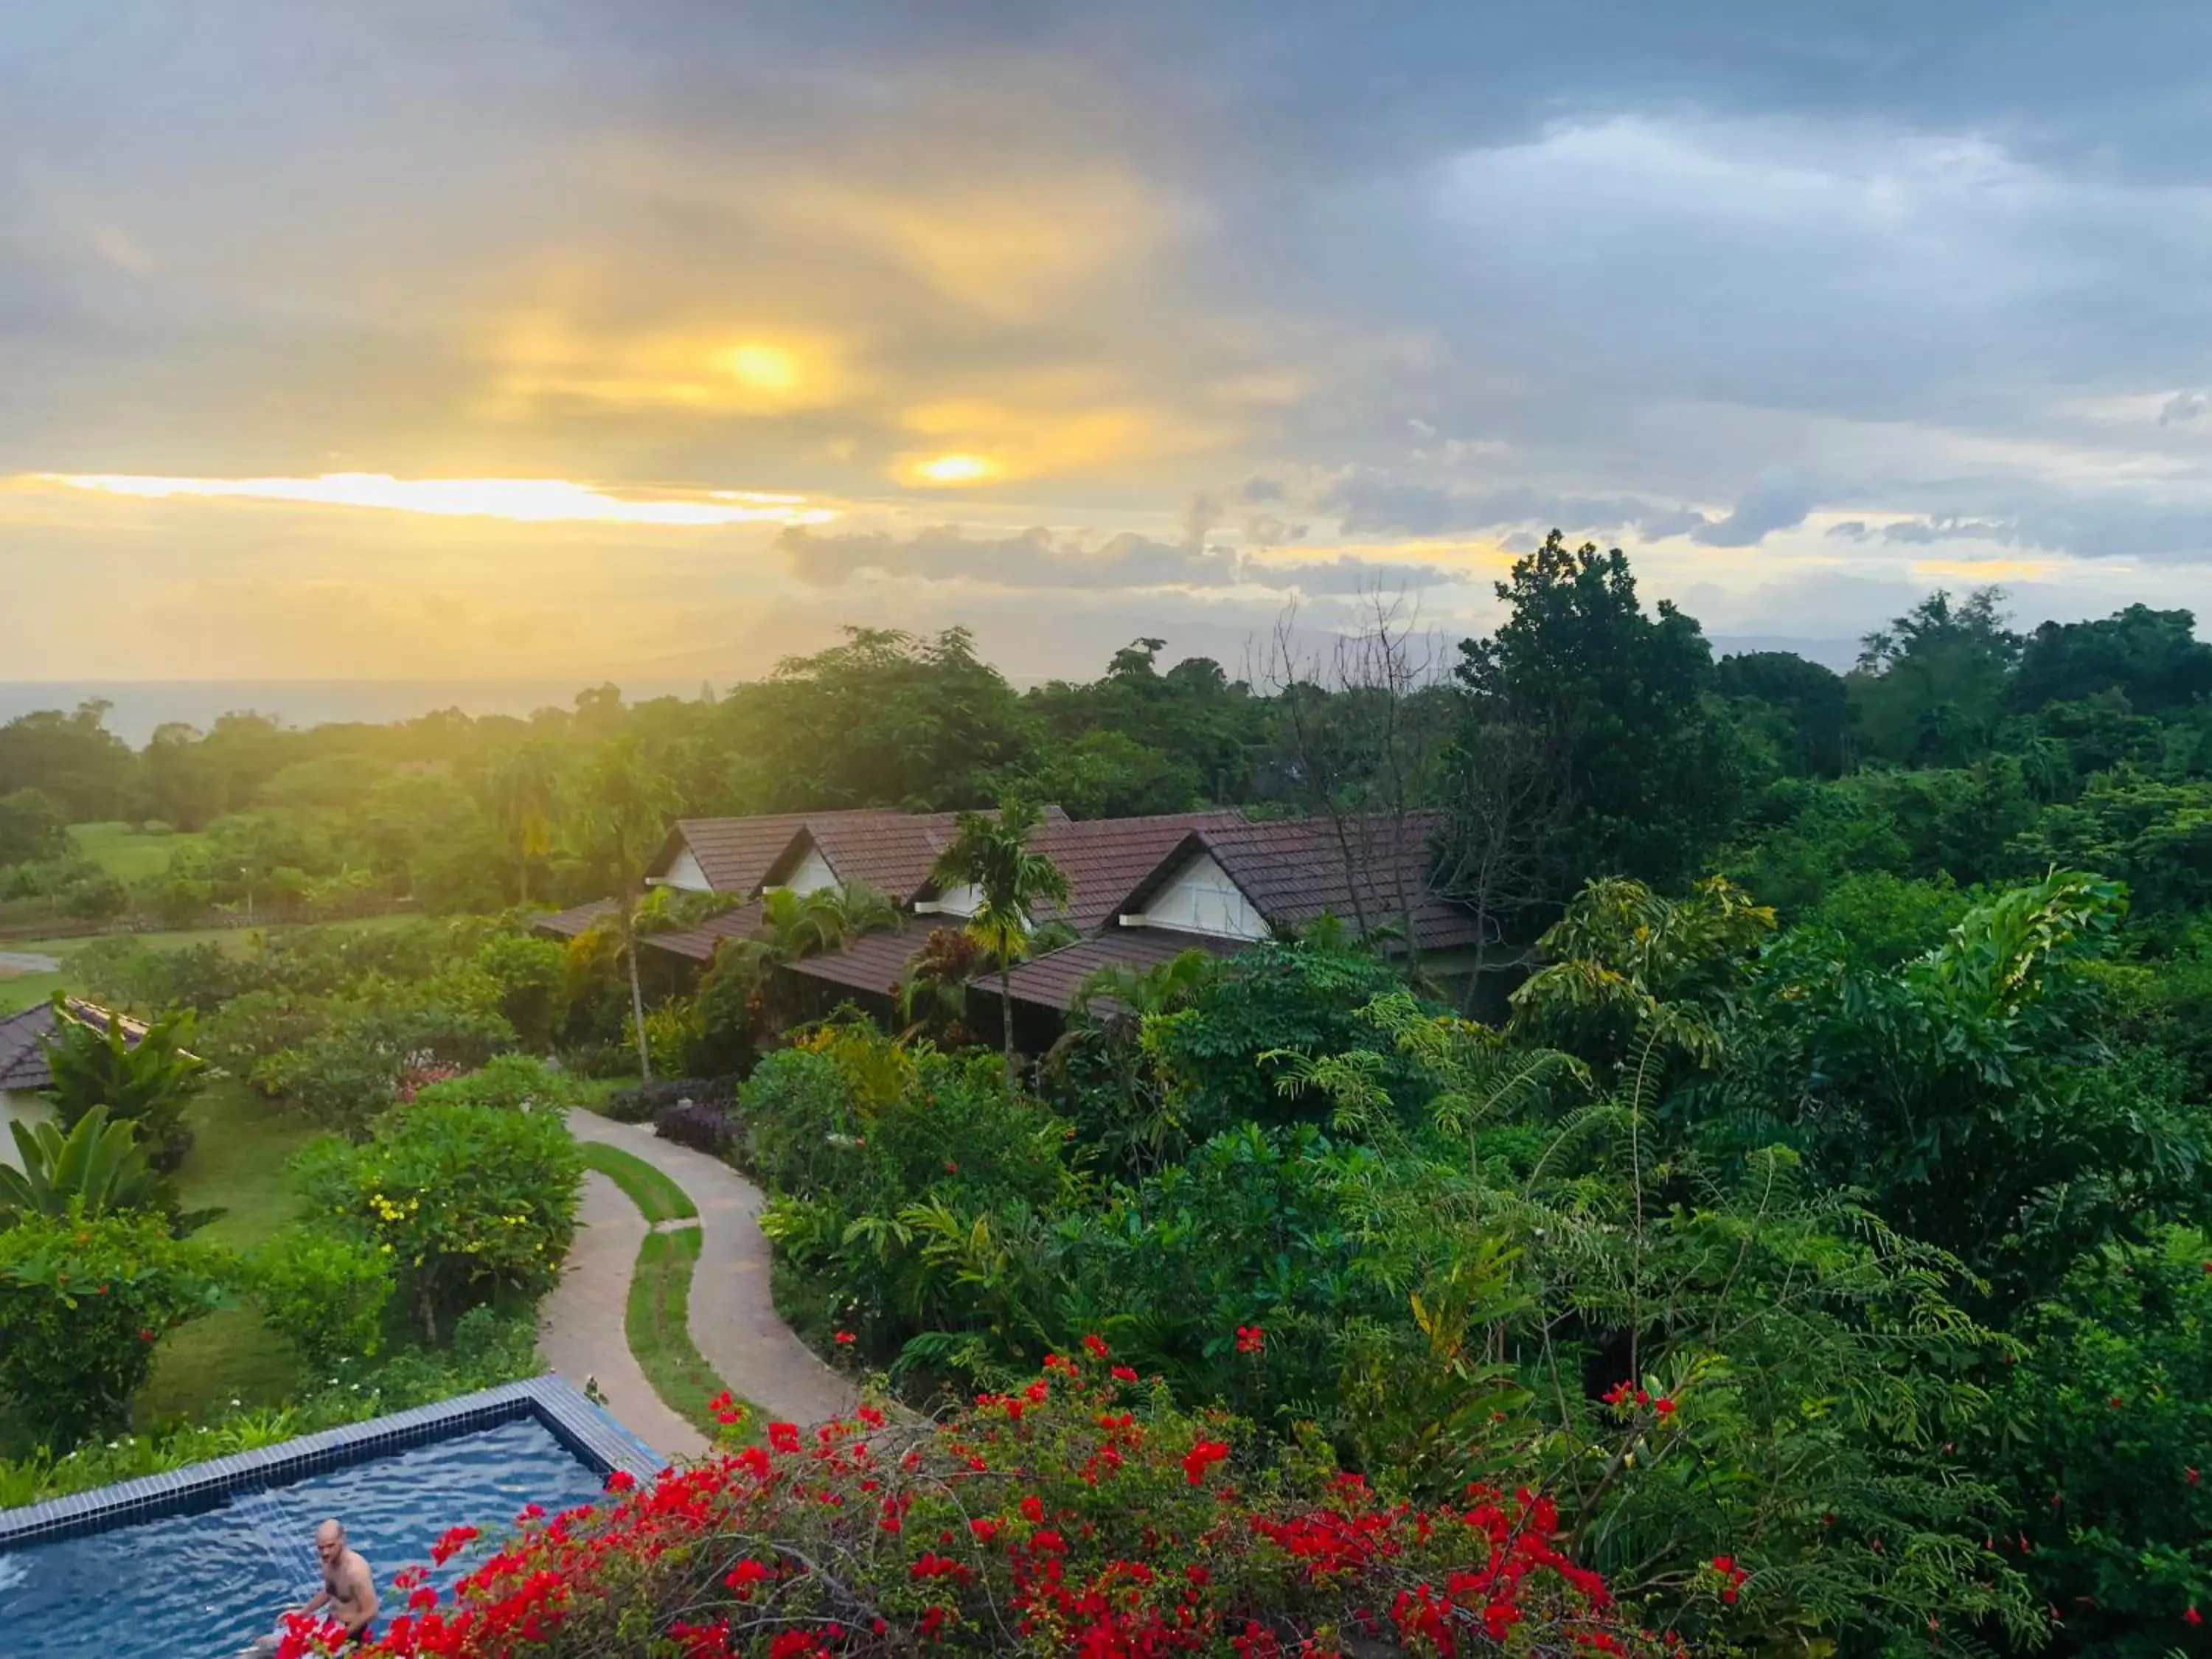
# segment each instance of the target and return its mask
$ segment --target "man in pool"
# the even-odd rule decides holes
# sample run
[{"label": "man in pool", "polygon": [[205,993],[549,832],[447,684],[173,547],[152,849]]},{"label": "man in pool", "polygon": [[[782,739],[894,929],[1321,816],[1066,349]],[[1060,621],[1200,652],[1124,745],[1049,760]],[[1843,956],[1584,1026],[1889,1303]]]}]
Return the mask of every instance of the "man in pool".
[{"label": "man in pool", "polygon": [[[314,1544],[323,1574],[323,1588],[307,1602],[284,1611],[312,1616],[322,1614],[343,1626],[349,1644],[363,1644],[373,1639],[374,1622],[380,1607],[373,1573],[363,1558],[349,1547],[343,1524],[331,1518],[319,1526]],[[273,1655],[281,1643],[283,1626],[281,1616],[276,1632],[260,1639],[247,1653],[252,1656]]]}]

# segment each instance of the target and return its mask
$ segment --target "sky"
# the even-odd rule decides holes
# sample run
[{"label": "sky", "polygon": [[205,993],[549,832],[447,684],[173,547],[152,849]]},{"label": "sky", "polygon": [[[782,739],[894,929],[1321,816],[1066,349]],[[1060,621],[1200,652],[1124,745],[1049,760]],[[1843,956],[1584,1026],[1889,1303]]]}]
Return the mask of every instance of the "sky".
[{"label": "sky", "polygon": [[2212,603],[2212,11],[2189,4],[1436,3],[768,4],[665,0],[12,0],[0,16],[0,679],[732,677],[827,642],[839,626],[964,626],[1017,678],[1092,674],[1138,634],[1231,664],[1291,605],[1305,628],[1337,626],[1379,585],[1447,635],[1492,625],[1495,580],[1549,528],[1629,550],[1646,599],[1675,599],[1724,644],[1789,640],[1829,657],[1934,586],[2004,586],[2019,623]]}]

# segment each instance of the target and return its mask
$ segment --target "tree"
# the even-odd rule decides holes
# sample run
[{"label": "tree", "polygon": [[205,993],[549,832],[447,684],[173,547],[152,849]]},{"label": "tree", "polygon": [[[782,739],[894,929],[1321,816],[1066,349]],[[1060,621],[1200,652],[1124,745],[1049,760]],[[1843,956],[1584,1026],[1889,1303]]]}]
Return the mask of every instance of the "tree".
[{"label": "tree", "polygon": [[59,859],[70,851],[66,814],[53,799],[38,788],[26,787],[0,794],[0,866]]},{"label": "tree", "polygon": [[578,850],[591,860],[611,881],[615,894],[605,922],[613,929],[627,968],[634,1028],[642,1079],[653,1079],[639,958],[639,908],[647,897],[642,881],[646,866],[665,837],[672,808],[673,786],[643,755],[635,738],[622,736],[604,744],[579,778],[575,825]]},{"label": "tree", "polygon": [[2104,619],[2066,623],[2046,621],[2023,641],[2010,693],[2014,707],[2032,714],[2052,703],[2078,702],[2107,692],[2121,693],[2128,708],[2138,713],[2164,713],[2185,708],[2212,692],[2212,646],[2196,640],[2194,616],[2187,610],[2157,611],[2136,603]]},{"label": "tree", "polygon": [[1066,903],[1073,891],[1067,878],[1048,855],[1030,850],[1027,841],[1042,822],[1042,813],[1035,805],[1009,797],[994,816],[971,811],[960,814],[954,839],[936,860],[931,877],[941,888],[970,887],[976,899],[967,931],[991,952],[998,969],[1006,1089],[1011,1098],[1016,1089],[1011,989],[1011,969],[1028,951],[1035,915],[1044,905]]},{"label": "tree", "polygon": [[499,757],[484,780],[485,801],[514,860],[518,902],[529,904],[532,863],[546,856],[552,849],[554,821],[558,805],[558,765],[551,748],[541,742],[527,742]]},{"label": "tree", "polygon": [[1626,557],[1617,549],[1601,554],[1589,543],[1571,552],[1555,531],[1537,550],[1515,562],[1510,579],[1495,588],[1511,614],[1487,639],[1463,641],[1456,675],[1476,701],[1475,718],[1502,718],[1513,728],[1548,734],[1565,747],[1566,787],[1576,805],[1561,866],[1570,888],[1591,876],[1620,873],[1669,884],[1696,871],[1733,817],[1739,781],[1707,696],[1716,684],[1711,650],[1696,621],[1662,599],[1655,619],[1644,615]]},{"label": "tree", "polygon": [[1992,744],[2005,710],[2012,670],[2021,642],[2006,626],[2002,589],[1992,586],[1977,590],[1956,605],[1947,590],[1938,590],[1887,628],[1866,635],[1851,684],[1855,714],[1869,754],[1911,766],[1959,766],[1978,758]]},{"label": "tree", "polygon": [[1742,653],[1721,659],[1717,670],[1717,691],[1738,709],[1739,725],[1755,727],[1771,746],[1787,776],[1834,777],[1849,769],[1850,705],[1844,678],[1825,665],[1789,652]]}]

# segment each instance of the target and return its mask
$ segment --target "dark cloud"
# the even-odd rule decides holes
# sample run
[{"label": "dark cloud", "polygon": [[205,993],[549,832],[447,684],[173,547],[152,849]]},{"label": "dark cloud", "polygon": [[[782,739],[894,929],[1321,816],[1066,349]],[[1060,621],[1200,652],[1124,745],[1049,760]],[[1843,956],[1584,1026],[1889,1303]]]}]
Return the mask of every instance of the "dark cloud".
[{"label": "dark cloud", "polygon": [[1565,495],[1517,486],[1488,489],[1462,489],[1403,479],[1371,467],[1352,467],[1328,481],[1312,498],[1313,510],[1336,519],[1346,535],[1387,534],[1427,536],[1481,532],[1511,526],[1538,525],[1574,532],[1615,530],[1649,519],[1665,520],[1672,510],[1640,498]]},{"label": "dark cloud", "polygon": [[2191,421],[2203,412],[2207,405],[2204,395],[2196,392],[2183,392],[2173,394],[2161,407],[2159,416],[2159,424],[2163,427]]},{"label": "dark cloud", "polygon": [[1692,540],[1708,546],[1731,548],[1756,546],[1770,533],[1798,526],[1818,501],[1814,490],[1802,481],[1785,474],[1762,479],[1740,498],[1733,510],[1723,519],[1705,522],[1688,532]]}]

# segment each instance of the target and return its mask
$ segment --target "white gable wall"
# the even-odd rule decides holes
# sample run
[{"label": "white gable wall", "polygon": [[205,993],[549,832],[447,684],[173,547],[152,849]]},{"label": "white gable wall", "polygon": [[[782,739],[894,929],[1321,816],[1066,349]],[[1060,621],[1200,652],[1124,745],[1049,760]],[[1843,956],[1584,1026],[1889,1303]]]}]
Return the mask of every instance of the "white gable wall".
[{"label": "white gable wall", "polygon": [[783,889],[801,896],[820,890],[835,888],[840,884],[835,872],[818,848],[810,844],[801,862],[780,886]]},{"label": "white gable wall", "polygon": [[17,1121],[31,1127],[54,1118],[54,1108],[38,1091],[30,1090],[0,1090],[0,1163],[21,1170],[21,1163],[9,1125]]},{"label": "white gable wall", "polygon": [[981,890],[973,884],[963,884],[944,889],[934,900],[922,902],[915,906],[917,912],[924,914],[940,914],[965,918],[973,916],[981,902]]},{"label": "white gable wall", "polygon": [[1123,926],[1162,927],[1231,939],[1258,940],[1270,937],[1267,922],[1211,854],[1201,852],[1193,857],[1150,902],[1144,911],[1123,915]]},{"label": "white gable wall", "polygon": [[649,878],[649,884],[665,886],[689,891],[708,892],[714,890],[690,847],[686,843],[672,862],[666,874]]}]

